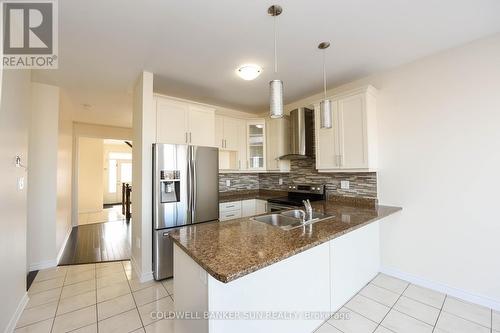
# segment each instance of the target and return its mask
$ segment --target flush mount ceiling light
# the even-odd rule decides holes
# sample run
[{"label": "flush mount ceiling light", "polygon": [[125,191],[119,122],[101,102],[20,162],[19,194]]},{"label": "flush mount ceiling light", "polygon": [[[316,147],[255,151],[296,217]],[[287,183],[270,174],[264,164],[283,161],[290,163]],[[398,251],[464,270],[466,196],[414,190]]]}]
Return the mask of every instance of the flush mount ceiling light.
[{"label": "flush mount ceiling light", "polygon": [[260,66],[252,64],[246,64],[237,68],[236,71],[237,75],[244,80],[248,80],[247,81],[256,79],[262,72],[262,68]]},{"label": "flush mount ceiling light", "polygon": [[[270,118],[281,118],[284,116],[283,107],[283,83],[280,79],[275,79],[269,82],[270,88]],[[268,8],[268,14],[274,18],[274,70],[275,76],[278,72],[277,57],[277,33],[276,24],[277,18],[283,11],[281,6],[277,5],[274,5]]]},{"label": "flush mount ceiling light", "polygon": [[318,45],[319,50],[323,50],[323,72],[324,94],[324,99],[320,103],[320,128],[332,128],[332,105],[331,100],[326,98],[326,88],[327,84],[326,77],[326,59],[325,55],[326,53],[326,49],[330,46],[330,42],[323,42]]}]

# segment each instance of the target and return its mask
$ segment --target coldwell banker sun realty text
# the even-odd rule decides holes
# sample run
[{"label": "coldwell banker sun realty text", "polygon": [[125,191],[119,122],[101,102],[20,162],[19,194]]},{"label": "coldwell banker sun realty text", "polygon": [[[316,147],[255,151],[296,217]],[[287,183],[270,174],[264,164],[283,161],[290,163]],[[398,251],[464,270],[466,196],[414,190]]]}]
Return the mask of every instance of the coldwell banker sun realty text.
[{"label": "coldwell banker sun realty text", "polygon": [[57,0],[35,0],[27,1],[18,0],[14,1],[3,1],[1,6],[3,22],[2,25],[2,64],[5,69],[56,69],[58,66],[58,29]]}]

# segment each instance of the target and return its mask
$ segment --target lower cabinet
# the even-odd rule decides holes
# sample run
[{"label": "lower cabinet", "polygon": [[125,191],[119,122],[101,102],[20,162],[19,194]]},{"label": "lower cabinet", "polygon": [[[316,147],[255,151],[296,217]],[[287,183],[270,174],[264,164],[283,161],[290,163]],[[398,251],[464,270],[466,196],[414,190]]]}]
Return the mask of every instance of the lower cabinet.
[{"label": "lower cabinet", "polygon": [[247,200],[237,201],[222,203],[219,206],[219,220],[224,221],[243,217],[247,217],[262,214],[267,211],[267,201],[263,200],[255,199],[249,199]]}]

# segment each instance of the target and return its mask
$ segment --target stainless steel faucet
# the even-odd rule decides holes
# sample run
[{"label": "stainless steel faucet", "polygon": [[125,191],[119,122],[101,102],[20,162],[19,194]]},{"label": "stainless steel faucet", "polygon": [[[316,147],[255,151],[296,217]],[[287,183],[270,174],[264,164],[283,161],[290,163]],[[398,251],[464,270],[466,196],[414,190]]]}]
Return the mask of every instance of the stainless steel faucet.
[{"label": "stainless steel faucet", "polygon": [[306,216],[305,220],[308,221],[312,219],[313,215],[313,210],[309,199],[305,200],[303,200],[303,203],[305,208]]}]

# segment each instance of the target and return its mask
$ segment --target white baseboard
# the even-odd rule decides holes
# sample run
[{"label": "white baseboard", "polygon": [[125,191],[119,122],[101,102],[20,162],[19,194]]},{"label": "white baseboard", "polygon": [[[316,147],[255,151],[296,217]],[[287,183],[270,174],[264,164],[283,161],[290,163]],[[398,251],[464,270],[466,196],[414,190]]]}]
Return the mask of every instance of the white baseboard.
[{"label": "white baseboard", "polygon": [[401,279],[426,288],[450,295],[451,296],[476,304],[500,311],[500,300],[494,299],[490,297],[470,292],[438,282],[432,281],[425,278],[401,271],[388,267],[381,267],[381,272],[388,275]]},{"label": "white baseboard", "polygon": [[23,295],[23,296],[17,307],[15,312],[11,318],[7,326],[4,331],[4,333],[10,333],[14,332],[15,328],[20,317],[23,311],[29,300],[29,298],[27,292]]},{"label": "white baseboard", "polygon": [[59,250],[56,260],[56,265],[58,264],[62,256],[68,240],[72,231],[72,228],[71,225],[67,232],[64,240],[60,249]]},{"label": "white baseboard", "polygon": [[47,260],[34,263],[30,264],[29,267],[29,271],[32,271],[45,269],[58,266],[57,265],[57,259],[50,259],[52,260]]},{"label": "white baseboard", "polygon": [[149,281],[154,279],[152,271],[148,272],[142,272],[134,257],[132,256],[130,260],[134,271],[135,271],[136,275],[142,283]]},{"label": "white baseboard", "polygon": [[57,266],[59,261],[61,258],[72,230],[72,227],[70,227],[66,234],[65,238],[56,258],[54,259],[46,260],[30,264],[29,267],[29,271],[32,271],[45,269]]}]

